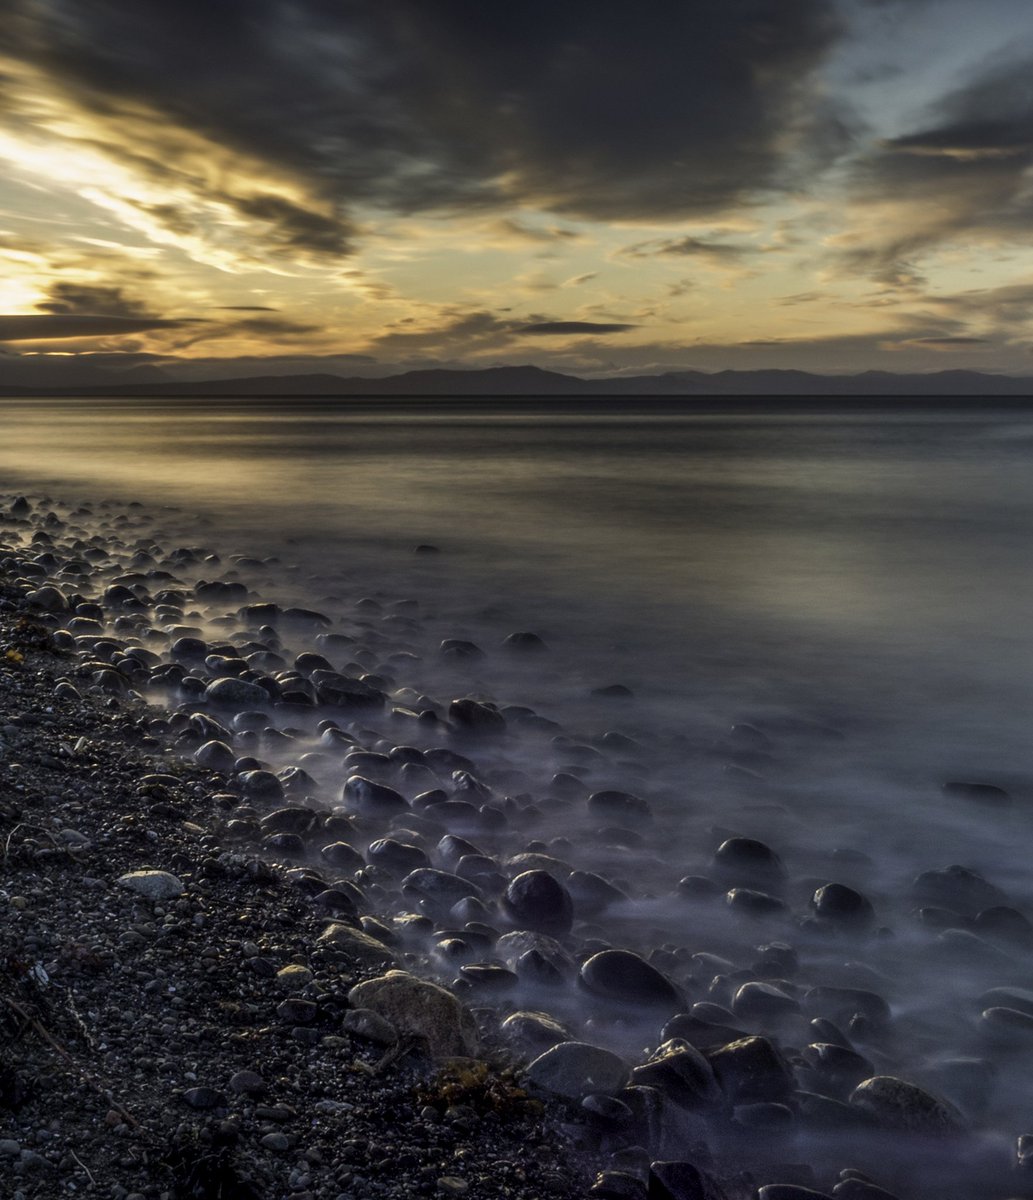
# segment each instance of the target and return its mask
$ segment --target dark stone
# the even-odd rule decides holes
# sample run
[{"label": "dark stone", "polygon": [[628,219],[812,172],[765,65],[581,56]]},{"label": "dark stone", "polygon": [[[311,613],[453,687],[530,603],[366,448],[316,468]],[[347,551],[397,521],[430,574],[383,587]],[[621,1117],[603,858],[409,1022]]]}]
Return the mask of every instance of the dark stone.
[{"label": "dark stone", "polygon": [[749,981],[738,988],[732,1001],[732,1009],[736,1017],[752,1020],[773,1019],[800,1011],[800,1005],[797,999],[775,984],[762,981]]},{"label": "dark stone", "polygon": [[830,883],[816,890],[811,901],[811,907],[817,917],[845,928],[864,930],[870,928],[875,923],[875,912],[869,900],[859,892],[842,884]]},{"label": "dark stone", "polygon": [[724,894],[725,889],[714,881],[704,876],[694,875],[684,876],[678,883],[677,888],[678,893],[688,899],[705,901],[706,900],[714,900]]},{"label": "dark stone", "polygon": [[726,1192],[707,1174],[692,1163],[684,1161],[655,1161],[650,1164],[648,1183],[647,1200],[726,1200]]},{"label": "dark stone", "polygon": [[765,917],[777,915],[787,912],[786,904],[779,898],[768,893],[745,887],[736,887],[727,892],[726,899],[727,905],[734,910],[753,917]]},{"label": "dark stone", "polygon": [[426,853],[416,846],[389,838],[373,841],[367,849],[367,860],[371,864],[399,874],[405,874],[422,867],[430,867],[430,861]]},{"label": "dark stone", "polygon": [[500,712],[493,706],[465,698],[453,700],[449,707],[449,720],[453,727],[464,734],[482,736],[498,735],[505,731],[506,721]]},{"label": "dark stone", "polygon": [[547,649],[545,642],[536,634],[532,632],[514,632],[503,639],[502,646],[507,650],[517,653],[541,653]]},{"label": "dark stone", "polygon": [[638,955],[630,951],[610,949],[602,951],[592,956],[583,965],[579,974],[579,982],[586,991],[603,999],[675,1012],[682,1002],[679,992],[670,980]]},{"label": "dark stone", "polygon": [[186,1090],[182,1095],[183,1101],[192,1108],[199,1110],[209,1110],[225,1106],[226,1099],[223,1093],[206,1086],[198,1086]]},{"label": "dark stone", "polygon": [[707,1054],[717,1080],[729,1101],[734,1104],[762,1101],[781,1101],[791,1094],[795,1085],[792,1071],[786,1059],[771,1041],[763,1037],[749,1037],[731,1043]]},{"label": "dark stone", "polygon": [[575,911],[582,916],[593,916],[604,911],[613,904],[623,901],[628,898],[623,892],[601,876],[593,872],[581,871],[574,871],[566,881],[566,886],[574,905]]},{"label": "dark stone", "polygon": [[837,1184],[833,1189],[832,1195],[837,1200],[900,1200],[897,1196],[882,1188],[868,1181],[855,1178],[849,1178]]},{"label": "dark stone", "polygon": [[606,790],[592,793],[587,800],[588,810],[592,815],[601,819],[634,828],[642,822],[652,819],[651,807],[645,800],[631,793],[615,790]]},{"label": "dark stone", "polygon": [[950,909],[970,919],[975,918],[980,911],[995,906],[1008,904],[1008,897],[977,872],[958,864],[943,869],[927,871],[919,875],[914,882],[912,892],[915,902],[921,906],[930,905]]},{"label": "dark stone", "polygon": [[657,1088],[685,1109],[701,1109],[721,1101],[721,1092],[710,1064],[701,1052],[684,1040],[671,1040],[662,1044],[646,1063],[632,1070],[633,1084]]},{"label": "dark stone", "polygon": [[608,1170],[599,1173],[588,1193],[591,1200],[647,1200],[646,1184],[637,1176],[623,1171]]},{"label": "dark stone", "polygon": [[823,1016],[835,1021],[845,1021],[859,1013],[876,1026],[886,1025],[891,1019],[890,1007],[885,999],[876,993],[865,989],[825,986],[811,988],[804,996],[804,1005],[807,1011],[817,1016]]},{"label": "dark stone", "polygon": [[261,819],[260,824],[262,830],[267,833],[288,832],[303,834],[309,832],[315,823],[316,815],[312,810],[302,807],[291,806],[275,810]]},{"label": "dark stone", "polygon": [[714,854],[713,869],[718,878],[731,885],[756,886],[760,888],[779,890],[787,879],[786,869],[779,856],[768,846],[759,840],[742,837],[733,837],[725,840]]},{"label": "dark stone", "polygon": [[318,1006],[312,1001],[299,997],[288,997],[277,1006],[277,1013],[281,1020],[289,1024],[307,1024],[313,1022],[318,1014]]},{"label": "dark stone", "polygon": [[403,891],[435,910],[445,912],[459,901],[469,896],[480,897],[480,889],[474,884],[456,875],[431,868],[418,868],[405,877],[401,882]]},{"label": "dark stone", "polygon": [[401,794],[384,784],[370,780],[355,774],[345,784],[342,793],[342,801],[349,810],[359,815],[377,818],[389,817],[409,809],[409,805]]},{"label": "dark stone", "polygon": [[277,801],[283,799],[283,789],[280,780],[271,772],[260,769],[244,770],[239,777],[245,797],[252,799],[266,801]]},{"label": "dark stone", "polygon": [[828,1043],[812,1043],[803,1050],[802,1055],[808,1066],[808,1086],[813,1083],[815,1089],[845,1096],[859,1083],[873,1074],[875,1066],[866,1058],[853,1049]]},{"label": "dark stone", "polygon": [[321,851],[322,858],[331,865],[346,870],[358,870],[365,866],[365,861],[360,853],[348,844],[339,841],[324,846]]},{"label": "dark stone", "polygon": [[551,934],[561,934],[570,931],[573,919],[573,905],[567,889],[544,870],[530,870],[518,875],[507,887],[503,900],[503,908],[510,920],[518,927]]},{"label": "dark stone", "polygon": [[757,1195],[758,1200],[831,1200],[829,1194],[796,1184],[780,1184],[776,1183],[763,1186],[758,1190]]},{"label": "dark stone", "polygon": [[250,709],[269,704],[270,697],[265,689],[254,683],[233,677],[224,677],[213,681],[204,689],[204,697],[207,702],[221,707],[239,709],[245,708]]},{"label": "dark stone", "polygon": [[1006,790],[998,786],[981,782],[949,781],[943,785],[942,789],[945,796],[968,801],[989,807],[1001,808],[1011,806],[1012,798]]},{"label": "dark stone", "polygon": [[900,1132],[908,1132],[940,1137],[955,1135],[964,1131],[966,1125],[964,1117],[953,1105],[912,1084],[893,1076],[877,1076],[860,1083],[850,1096],[850,1104],[873,1118],[880,1126]]}]

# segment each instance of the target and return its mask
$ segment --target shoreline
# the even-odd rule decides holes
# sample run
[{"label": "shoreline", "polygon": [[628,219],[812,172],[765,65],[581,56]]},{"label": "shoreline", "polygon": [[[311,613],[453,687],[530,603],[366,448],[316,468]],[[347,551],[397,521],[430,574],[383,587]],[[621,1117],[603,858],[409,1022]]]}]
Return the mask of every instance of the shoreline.
[{"label": "shoreline", "polygon": [[[0,1140],[0,1166],[27,1200],[66,1194],[256,1200],[468,1195],[471,1200],[756,1200],[946,1198],[963,1174],[966,1200],[1006,1195],[1015,1160],[967,1111],[981,1068],[943,1076],[943,1096],[906,1065],[937,1037],[892,979],[864,961],[882,942],[882,966],[907,961],[860,892],[824,878],[794,880],[771,847],[716,825],[709,874],[684,876],[671,896],[655,890],[644,832],[670,798],[656,787],[657,814],[624,781],[648,777],[649,746],[616,731],[585,737],[492,693],[483,650],[458,638],[442,643],[429,676],[419,674],[417,601],[358,599],[350,623],[309,608],[279,606],[247,583],[248,560],[157,543],[145,508],[116,502],[81,507],[0,497],[0,903],[0,1036],[11,1044],[0,1090],[14,1134]],[[1025,947],[1018,916],[980,937],[949,907],[1002,896],[985,879],[927,871],[933,900],[962,926],[941,953],[1015,955],[1000,982],[1018,986]],[[745,812],[771,748],[767,736],[744,724],[726,748]],[[547,648],[525,631],[497,650],[544,680]],[[1023,1038],[1022,994],[1000,999],[988,1036]],[[513,765],[531,753],[566,764],[544,788]],[[613,687],[594,697],[618,728],[631,697]],[[838,875],[855,881],[869,870],[858,855],[839,857]],[[830,730],[808,726],[785,736],[835,746]],[[994,787],[958,800],[1002,803]],[[971,1039],[960,1022],[944,1035]]]},{"label": "shoreline", "polygon": [[[54,615],[25,599],[26,589],[0,570],[0,1172],[6,1194],[28,1200],[69,1195],[253,1200],[466,1195],[529,1200],[582,1197],[592,1178],[590,1168],[518,1086],[498,1034],[487,1028],[476,1059],[431,1059],[420,1046],[393,1045],[389,1027],[348,1032],[349,988],[382,972],[384,964],[319,941],[330,919],[292,869],[222,842],[223,806],[234,801],[225,773],[194,765],[172,748],[168,714],[113,685],[96,688],[75,653],[53,646]],[[176,895],[152,900],[118,881],[137,872],[158,872]],[[8,555],[10,527],[0,526],[0,559]]]}]

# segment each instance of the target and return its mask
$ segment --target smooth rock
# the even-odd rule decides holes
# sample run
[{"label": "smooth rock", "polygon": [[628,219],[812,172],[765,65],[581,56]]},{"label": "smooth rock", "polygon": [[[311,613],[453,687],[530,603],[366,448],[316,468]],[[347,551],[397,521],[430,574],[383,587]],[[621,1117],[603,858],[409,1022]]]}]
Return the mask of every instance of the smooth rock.
[{"label": "smooth rock", "polygon": [[479,1048],[476,1023],[457,998],[445,988],[402,971],[392,970],[382,976],[356,985],[347,996],[353,1008],[367,1008],[386,1020],[399,1034],[415,1037],[424,1042],[431,1057],[474,1056]]},{"label": "smooth rock", "polygon": [[573,921],[573,905],[570,895],[564,886],[544,870],[530,870],[520,874],[509,884],[503,898],[503,909],[513,924],[520,928],[554,935],[569,932]]},{"label": "smooth rock", "polygon": [[578,977],[581,986],[592,995],[615,1002],[665,1010],[672,1014],[682,1006],[682,1000],[679,991],[668,978],[638,955],[630,951],[612,949],[602,951],[590,957],[582,966]]},{"label": "smooth rock", "polygon": [[702,1109],[718,1103],[721,1098],[721,1091],[711,1065],[701,1052],[684,1040],[672,1039],[662,1044],[646,1062],[632,1071],[633,1084],[657,1088],[681,1106],[690,1109]]},{"label": "smooth rock", "polygon": [[748,1037],[728,1044],[707,1055],[717,1080],[726,1096],[733,1103],[747,1103],[757,1101],[781,1101],[793,1091],[794,1079],[791,1068],[783,1055],[769,1039],[762,1037]]},{"label": "smooth rock", "polygon": [[875,1076],[859,1084],[850,1096],[850,1104],[871,1116],[880,1125],[894,1130],[941,1137],[957,1135],[966,1129],[965,1118],[953,1105],[912,1084],[893,1076]]},{"label": "smooth rock", "polygon": [[146,869],[127,873],[119,877],[117,881],[118,885],[152,901],[163,901],[181,896],[185,891],[185,885],[178,877],[165,871]]},{"label": "smooth rock", "polygon": [[586,1094],[594,1092],[610,1094],[619,1090],[628,1082],[630,1071],[627,1063],[617,1055],[607,1050],[582,1042],[563,1042],[554,1046],[532,1062],[525,1073],[525,1079],[531,1086],[568,1099],[577,1099]]},{"label": "smooth rock", "polygon": [[269,694],[261,687],[253,683],[233,677],[222,677],[208,684],[204,691],[204,698],[207,702],[221,707],[241,709],[246,708],[251,709],[268,705],[270,701]]},{"label": "smooth rock", "polygon": [[363,932],[345,924],[332,923],[318,937],[317,944],[335,949],[366,965],[379,965],[394,962],[394,955],[383,943]]}]

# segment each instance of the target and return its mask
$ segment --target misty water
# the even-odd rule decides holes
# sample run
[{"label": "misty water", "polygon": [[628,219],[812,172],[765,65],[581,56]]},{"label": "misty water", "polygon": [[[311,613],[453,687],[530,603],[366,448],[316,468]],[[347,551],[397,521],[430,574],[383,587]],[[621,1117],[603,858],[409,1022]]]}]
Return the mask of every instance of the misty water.
[{"label": "misty water", "polygon": [[[166,546],[201,545],[220,554],[218,570],[268,597],[316,608],[369,649],[370,661],[416,693],[445,698],[467,694],[529,708],[556,724],[561,735],[515,722],[491,764],[497,784],[535,797],[534,822],[473,840],[501,860],[535,841],[539,851],[613,881],[630,899],[589,921],[579,936],[647,952],[661,948],[688,1000],[728,1004],[751,966],[764,943],[790,942],[801,962],[790,992],[824,984],[870,989],[885,997],[894,1013],[890,1030],[855,1028],[855,1042],[880,1074],[899,1075],[951,1100],[979,1130],[964,1162],[929,1143],[873,1154],[870,1137],[802,1130],[787,1155],[832,1167],[879,1162],[890,1184],[940,1196],[1022,1194],[1008,1167],[1014,1137],[1033,1131],[1029,1092],[1033,1037],[1020,1022],[1006,1029],[980,1017],[988,988],[1033,986],[1033,938],[1015,917],[1004,932],[981,912],[1005,906],[1033,916],[1033,754],[1029,703],[1033,689],[1033,420],[1018,407],[785,405],[712,411],[655,403],[22,400],[0,402],[0,476],[4,488],[65,503],[141,502],[140,532]],[[787,865],[786,911],[763,919],[677,892],[683,876],[714,876],[714,850],[733,834],[765,840]],[[655,816],[630,838],[596,837],[582,805],[551,782],[556,772],[647,798]],[[574,993],[517,998],[579,1025],[579,1035],[634,1056],[649,1038],[635,1022],[588,1010]],[[858,888],[875,906],[876,929],[844,935],[807,923],[810,895],[828,881]],[[955,897],[912,887],[916,875],[956,864],[977,872],[1000,892]],[[312,741],[263,753],[275,768],[294,764],[302,747],[329,805],[342,784]],[[817,1040],[802,1014],[738,1020],[748,1032],[771,1026],[793,1048]],[[520,630],[539,634],[548,652],[521,659],[499,649],[503,637]],[[1011,804],[942,791],[948,780],[994,784],[1010,793]],[[443,638],[471,640],[487,655],[462,662],[437,655]],[[723,971],[690,955],[714,953],[735,965]],[[633,694],[621,701],[593,690],[620,683]]]}]

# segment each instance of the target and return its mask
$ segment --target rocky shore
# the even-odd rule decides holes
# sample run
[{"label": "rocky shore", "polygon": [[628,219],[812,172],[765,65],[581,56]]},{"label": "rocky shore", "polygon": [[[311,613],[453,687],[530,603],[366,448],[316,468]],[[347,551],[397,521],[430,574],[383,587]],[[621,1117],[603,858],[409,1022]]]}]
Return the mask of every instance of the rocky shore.
[{"label": "rocky shore", "polygon": [[[523,1200],[584,1196],[593,1165],[556,1131],[555,1112],[520,1086],[491,1019],[483,1028],[449,996],[403,995],[412,1028],[400,1038],[394,1024],[348,1001],[353,987],[409,957],[397,944],[362,937],[347,893],[313,895],[313,880],[251,849],[228,847],[225,814],[240,802],[226,773],[196,766],[173,747],[170,717],[112,681],[119,669],[55,645],[55,602],[38,595],[7,556],[0,583],[0,1193],[15,1198],[72,1196],[258,1199],[459,1196]],[[0,532],[0,559],[11,554],[11,542]],[[80,577],[69,596],[90,588]]]},{"label": "rocky shore", "polygon": [[[167,542],[153,516],[131,505],[78,506],[14,495],[0,503],[0,1182],[17,1199],[84,1195],[175,1200],[359,1200],[366,1197],[469,1196],[471,1200],[816,1200],[877,1200],[1020,1195],[1033,1155],[1020,1137],[1018,1156],[979,1129],[997,1071],[1022,1066],[1033,998],[1023,987],[1033,929],[1001,889],[960,866],[921,874],[910,895],[946,969],[991,959],[1000,986],[974,1018],[931,1016],[901,994],[891,969],[911,957],[858,882],[869,870],[863,853],[840,852],[837,879],[794,877],[767,842],[717,826],[707,868],[668,884],[643,835],[656,814],[627,781],[648,778],[642,741],[611,715],[631,694],[619,683],[591,690],[612,728],[583,736],[487,690],[483,648],[461,637],[428,648],[414,598],[350,599],[348,615],[274,601],[254,584],[270,564]],[[746,724],[733,731],[730,768],[749,783],[771,749],[766,733]],[[547,652],[541,637],[521,630],[496,652],[533,670]],[[988,784],[951,782],[950,802],[1007,807],[1007,793]],[[472,686],[431,694],[432,681],[464,678]]]}]

